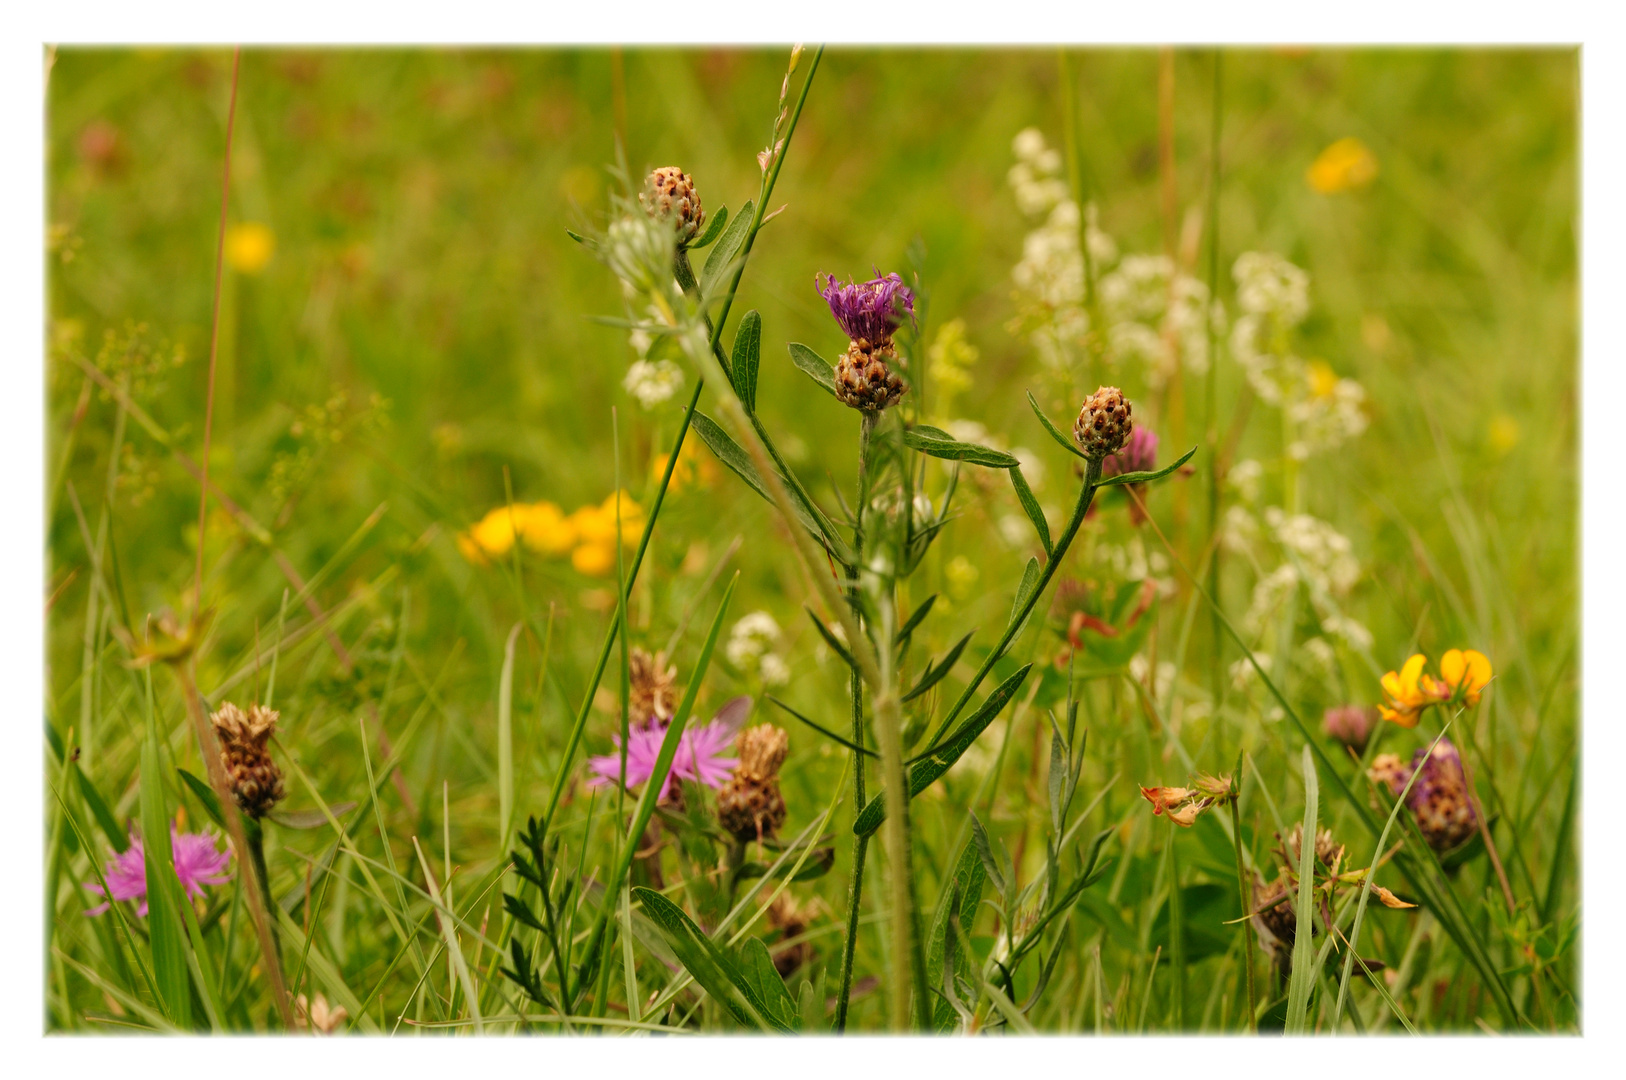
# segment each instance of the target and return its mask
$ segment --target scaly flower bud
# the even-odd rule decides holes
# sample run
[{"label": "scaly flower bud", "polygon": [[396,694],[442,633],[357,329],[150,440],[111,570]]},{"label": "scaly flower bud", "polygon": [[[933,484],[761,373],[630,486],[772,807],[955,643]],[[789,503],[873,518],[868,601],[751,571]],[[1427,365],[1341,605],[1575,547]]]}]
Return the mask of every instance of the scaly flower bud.
[{"label": "scaly flower bud", "polygon": [[1134,430],[1131,404],[1118,388],[1102,386],[1086,400],[1075,423],[1074,434],[1086,457],[1097,460],[1102,460],[1122,449],[1128,442]]},{"label": "scaly flower bud", "polygon": [[652,217],[672,222],[677,229],[680,245],[696,237],[705,218],[700,198],[690,177],[676,166],[655,169],[646,179],[644,191],[639,195],[639,202]]},{"label": "scaly flower bud", "polygon": [[269,754],[267,745],[280,714],[257,704],[245,711],[226,701],[218,711],[210,717],[221,743],[221,756],[235,801],[243,812],[256,819],[263,817],[284,795],[283,774]]},{"label": "scaly flower bud", "polygon": [[675,665],[665,665],[665,652],[658,652],[652,656],[642,648],[634,648],[629,657],[629,722],[640,728],[655,723],[664,724],[672,719],[674,712]]},{"label": "scaly flower bud", "polygon": [[717,796],[718,818],[723,828],[742,843],[772,837],[783,823],[786,815],[786,806],[778,783],[778,772],[788,751],[788,733],[774,725],[760,725],[741,732],[737,741],[739,761],[733,778],[720,789]]}]

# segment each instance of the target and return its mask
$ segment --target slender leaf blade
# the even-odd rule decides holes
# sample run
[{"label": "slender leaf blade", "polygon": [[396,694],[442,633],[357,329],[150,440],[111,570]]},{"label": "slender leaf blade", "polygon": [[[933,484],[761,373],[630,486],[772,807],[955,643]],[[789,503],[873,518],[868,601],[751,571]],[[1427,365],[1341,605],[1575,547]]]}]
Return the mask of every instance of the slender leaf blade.
[{"label": "slender leaf blade", "polygon": [[809,347],[800,343],[792,342],[787,346],[790,357],[795,366],[833,397],[837,396],[833,367]]}]

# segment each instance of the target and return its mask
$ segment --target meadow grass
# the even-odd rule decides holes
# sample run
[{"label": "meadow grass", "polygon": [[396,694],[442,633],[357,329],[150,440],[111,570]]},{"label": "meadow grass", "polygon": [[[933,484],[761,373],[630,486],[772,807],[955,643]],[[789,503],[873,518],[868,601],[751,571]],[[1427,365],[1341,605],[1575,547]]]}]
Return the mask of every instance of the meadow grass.
[{"label": "meadow grass", "polygon": [[[744,1031],[1352,1032],[1578,1031],[1577,54],[1558,50],[808,50],[787,75],[785,50],[247,51],[221,51],[60,49],[49,70],[45,993],[49,1031],[258,1031],[662,1033]],[[700,783],[587,786],[590,755],[632,764],[634,649],[663,653],[677,675],[656,778],[734,697],[751,695],[750,725],[786,728],[782,822],[744,840],[718,824],[722,793]],[[144,846],[151,900],[91,916],[131,837],[239,828],[202,716],[228,702],[273,706],[285,798],[231,846],[264,853],[265,891],[241,862],[200,900],[184,897],[163,844]],[[821,391],[847,344],[813,278],[898,271],[914,294],[896,341],[910,393],[863,421]],[[1495,665],[1492,681],[1348,749],[1322,727],[1326,709],[1384,701],[1381,675],[1471,648]],[[617,244],[648,169],[671,163],[692,177],[714,229],[645,281]],[[1473,793],[1472,831],[1443,853],[1395,793],[1368,772],[1434,744],[1446,720]],[[1121,476],[1079,458],[1072,418],[1098,384],[1119,385],[1159,442],[1152,476]],[[1308,274],[1307,309],[1242,335],[1249,252],[1275,253]],[[1070,238],[1080,325],[1012,271]],[[1224,306],[1224,320],[1163,318],[1178,290],[1137,255],[1161,256]],[[1057,151],[1042,212],[1009,176],[1029,128]],[[578,515],[574,545],[512,540],[541,500]],[[683,382],[648,407],[623,384],[635,359],[674,364]],[[1319,407],[1348,392],[1360,430],[1315,435]],[[1300,415],[1268,399],[1282,371],[1311,380]],[[1267,931],[1287,916],[1303,928],[1279,963]],[[1135,266],[1150,274],[1153,316],[1132,313]],[[1279,875],[1288,888],[1269,911],[1244,912]],[[1140,788],[1192,788],[1155,805]],[[1047,220],[1058,199],[1093,212]],[[1352,137],[1367,157],[1324,157]]]}]

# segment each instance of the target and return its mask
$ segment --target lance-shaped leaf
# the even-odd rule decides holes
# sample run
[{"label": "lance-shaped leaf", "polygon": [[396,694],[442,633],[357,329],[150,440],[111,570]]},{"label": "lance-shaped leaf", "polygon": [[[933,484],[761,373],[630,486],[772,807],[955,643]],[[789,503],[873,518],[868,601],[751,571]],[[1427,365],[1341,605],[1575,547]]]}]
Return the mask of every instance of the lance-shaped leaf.
[{"label": "lance-shaped leaf", "polygon": [[[972,972],[962,949],[946,955],[951,921],[958,922],[959,940],[969,939],[987,873],[975,848],[968,843],[962,851],[952,876],[944,883],[933,918],[929,935],[926,961],[928,986],[944,986],[944,976],[958,974],[969,978]],[[935,1014],[936,1027],[940,1030],[952,1025],[954,1014],[952,1006],[945,1001],[939,1002]],[[946,958],[949,970],[945,973]]]},{"label": "lance-shaped leaf", "polygon": [[1122,473],[1101,479],[1096,483],[1097,488],[1108,486],[1146,483],[1166,477],[1182,467],[1195,453],[1197,447],[1194,446],[1172,464],[1159,470]]},{"label": "lance-shaped leaf", "polygon": [[849,668],[855,666],[854,661],[847,647],[810,607],[804,605],[804,609],[826,643]]},{"label": "lance-shaped leaf", "polygon": [[914,631],[929,613],[937,598],[937,594],[933,594],[915,608],[908,618],[895,634],[894,643],[901,647],[908,641]]},{"label": "lance-shaped leaf", "polygon": [[1012,469],[1020,463],[1013,455],[975,444],[956,440],[949,433],[928,425],[917,425],[903,432],[903,443],[912,449],[940,459],[963,461],[994,468]]},{"label": "lance-shaped leaf", "polygon": [[797,1024],[799,1011],[775,966],[772,958],[761,939],[753,937],[747,939],[740,951],[739,968],[743,977],[775,1017],[790,1028]]},{"label": "lance-shaped leaf", "polygon": [[717,239],[722,232],[729,219],[729,212],[726,206],[721,206],[713,213],[705,231],[699,238],[690,242],[687,246],[688,250],[695,250],[707,246]]},{"label": "lance-shaped leaf", "polygon": [[1014,488],[1025,513],[1035,528],[1047,557],[1052,554],[1052,544],[1047,520],[1019,466],[1015,466],[1008,470]]},{"label": "lance-shaped leaf", "polygon": [[850,750],[856,751],[872,758],[878,757],[876,752],[857,745],[848,739],[820,725],[794,709],[776,697],[768,694],[767,699],[803,723]]},{"label": "lance-shaped leaf", "polygon": [[1074,455],[1087,460],[1087,456],[1081,451],[1073,440],[1056,428],[1040,408],[1030,392],[1027,392],[1027,397],[1033,412],[1049,435],[1060,445]]},{"label": "lance-shaped leaf", "polygon": [[735,336],[730,367],[731,375],[740,399],[747,413],[754,413],[756,408],[756,394],[760,362],[761,318],[757,311],[751,310],[744,315]]},{"label": "lance-shaped leaf", "polygon": [[924,694],[949,674],[975,632],[969,632],[952,647],[942,660],[935,664],[929,664],[925,672],[915,686],[902,697],[901,701],[906,703]]},{"label": "lance-shaped leaf", "polygon": [[[757,469],[745,451],[714,421],[696,410],[693,416],[692,427],[718,460],[743,480],[764,499],[773,502]],[[851,554],[844,542],[821,526],[800,499],[795,485],[787,483],[792,508],[801,524],[836,558],[846,564],[851,562]]]},{"label": "lance-shaped leaf", "polygon": [[749,229],[754,207],[749,199],[741,208],[737,216],[727,224],[701,271],[700,282],[702,294],[708,301],[715,298],[717,286],[722,282],[739,253]]},{"label": "lance-shaped leaf", "polygon": [[[972,716],[966,719],[954,733],[933,749],[913,760],[908,781],[908,797],[913,798],[947,772],[1013,697],[1032,667],[1031,663],[1024,666],[999,685]],[[885,817],[884,792],[879,792],[860,812],[853,826],[855,834],[867,835],[879,828]]]},{"label": "lance-shaped leaf", "polygon": [[799,343],[788,343],[788,351],[795,366],[833,397],[836,396],[836,386],[832,366],[809,347]]},{"label": "lance-shaped leaf", "polygon": [[778,1018],[750,981],[725,951],[707,937],[682,910],[661,894],[644,887],[633,887],[632,894],[655,925],[680,962],[699,985],[743,1025],[765,1031],[790,1031],[790,1026]]}]

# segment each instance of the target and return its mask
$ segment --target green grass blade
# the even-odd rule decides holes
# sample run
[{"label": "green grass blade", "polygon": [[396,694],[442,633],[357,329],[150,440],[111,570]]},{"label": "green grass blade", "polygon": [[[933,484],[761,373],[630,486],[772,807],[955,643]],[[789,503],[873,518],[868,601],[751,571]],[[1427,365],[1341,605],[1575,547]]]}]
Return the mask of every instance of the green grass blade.
[{"label": "green grass blade", "polygon": [[1314,759],[1310,748],[1306,746],[1301,753],[1305,793],[1305,803],[1298,870],[1299,884],[1294,906],[1296,926],[1292,958],[1292,971],[1289,983],[1285,1032],[1289,1034],[1303,1034],[1306,1026],[1309,999],[1315,980],[1315,956],[1313,948],[1313,930],[1316,911],[1314,900],[1315,836],[1318,814],[1318,787]]},{"label": "green grass blade", "polygon": [[499,802],[499,825],[502,849],[506,849],[512,834],[514,799],[512,696],[516,641],[524,623],[516,623],[506,641],[499,685],[497,724],[497,759]]}]

